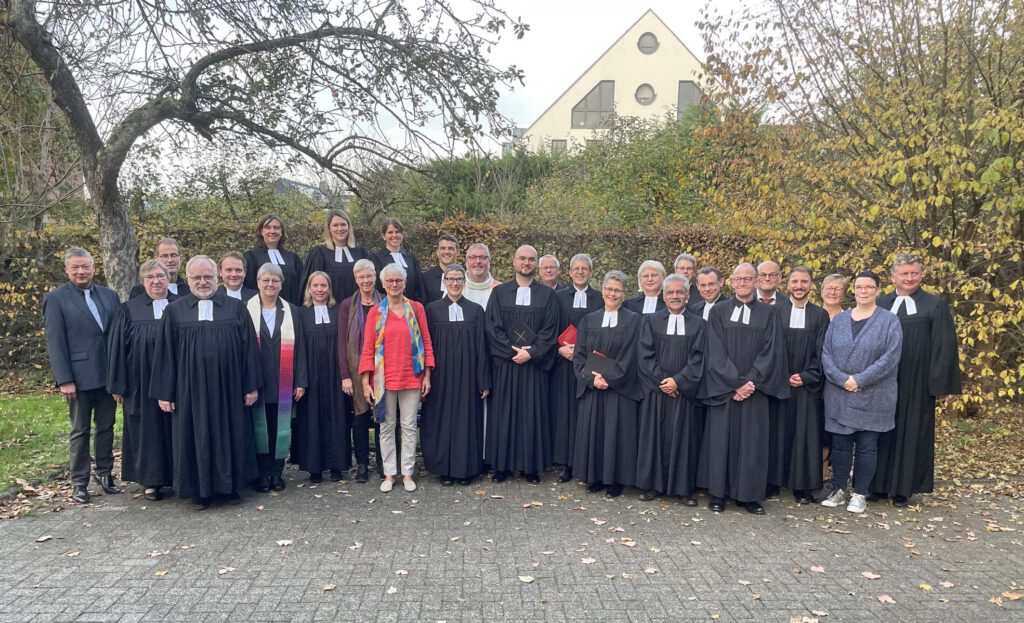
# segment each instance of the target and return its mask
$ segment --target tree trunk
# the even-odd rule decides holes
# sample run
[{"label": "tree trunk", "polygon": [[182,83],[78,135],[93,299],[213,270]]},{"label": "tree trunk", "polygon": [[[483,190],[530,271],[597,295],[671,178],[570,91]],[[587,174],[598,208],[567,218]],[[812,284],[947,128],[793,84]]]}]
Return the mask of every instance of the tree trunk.
[{"label": "tree trunk", "polygon": [[[137,276],[139,242],[129,217],[124,197],[120,193],[116,183],[116,175],[106,176],[94,170],[87,178],[90,194],[90,203],[97,218],[100,252],[103,262],[103,272],[107,286],[116,291],[122,300],[126,300],[131,289],[138,281]],[[108,183],[101,181],[106,177],[114,177],[113,181]]]}]

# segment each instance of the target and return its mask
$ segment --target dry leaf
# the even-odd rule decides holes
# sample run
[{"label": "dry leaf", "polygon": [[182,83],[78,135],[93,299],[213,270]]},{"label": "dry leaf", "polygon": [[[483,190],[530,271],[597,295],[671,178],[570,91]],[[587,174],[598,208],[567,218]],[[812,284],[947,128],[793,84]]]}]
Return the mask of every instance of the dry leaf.
[{"label": "dry leaf", "polygon": [[323,591],[328,592],[328,591],[332,591],[336,588],[336,584],[332,584],[328,583],[330,584],[325,584],[323,587]]},{"label": "dry leaf", "polygon": [[659,571],[657,569],[652,567],[648,567],[643,571],[647,574],[655,574]]},{"label": "dry leaf", "polygon": [[710,616],[711,620],[716,621],[720,620],[720,614],[717,612],[713,612]]},{"label": "dry leaf", "polygon": [[830,615],[827,611],[819,610],[812,610],[811,613],[816,616],[819,617],[826,617]]},{"label": "dry leaf", "polygon": [[761,599],[761,595],[759,594],[752,594],[752,596],[751,596],[753,600],[759,600]]},{"label": "dry leaf", "polygon": [[823,566],[814,566],[810,567],[811,572],[820,573],[825,573],[825,570]]},{"label": "dry leaf", "polygon": [[394,586],[390,586],[386,591],[387,594],[393,594],[397,593],[398,589]]},{"label": "dry leaf", "polygon": [[595,517],[596,518],[591,518],[590,521],[596,525],[601,526],[605,525],[607,522],[603,520],[599,519]]},{"label": "dry leaf", "polygon": [[77,557],[81,554],[80,553],[79,551],[70,551],[63,554],[66,557]]},{"label": "dry leaf", "polygon": [[700,541],[692,540],[691,542],[690,540],[690,545],[696,546],[700,546],[702,544]]},{"label": "dry leaf", "polygon": [[257,511],[263,511],[265,508],[266,507],[262,505],[258,505],[256,508]]},{"label": "dry leaf", "polygon": [[868,571],[863,571],[865,572],[861,572],[861,575],[866,578],[870,580],[875,580],[880,578],[881,576],[872,572]]},{"label": "dry leaf", "polygon": [[534,576],[528,575],[521,575],[523,576],[518,576],[518,577],[521,582],[529,584],[529,583],[533,583],[535,580]]},{"label": "dry leaf", "polygon": [[739,585],[748,586],[752,583],[750,581],[740,579],[742,580],[738,580]]},{"label": "dry leaf", "polygon": [[1020,593],[1007,591],[1002,593],[1001,596],[1006,599],[1010,601],[1017,601],[1021,599],[1023,595]]},{"label": "dry leaf", "polygon": [[542,555],[549,556],[554,554],[554,552],[552,551],[544,551],[543,550]]},{"label": "dry leaf", "polygon": [[218,572],[219,575],[223,575],[227,573],[235,571],[236,569],[232,567],[223,567],[225,568],[221,568]]},{"label": "dry leaf", "polygon": [[989,602],[994,604],[1000,607],[1003,607],[1003,603],[1001,597],[997,596],[993,596],[995,597],[990,598]]},{"label": "dry leaf", "polygon": [[284,547],[289,546],[293,544],[293,540],[281,539],[283,540],[278,540],[276,541],[276,545]]},{"label": "dry leaf", "polygon": [[889,595],[885,594],[877,597],[879,602],[886,604],[896,604],[895,600]]},{"label": "dry leaf", "polygon": [[926,583],[919,583],[919,588],[924,591],[929,592],[933,590],[933,588],[930,584]]},{"label": "dry leaf", "polygon": [[408,571],[403,569],[400,569],[395,572],[396,575],[401,576],[406,576],[408,575]]},{"label": "dry leaf", "polygon": [[460,536],[454,536],[449,538],[450,542],[456,542],[460,540]]},{"label": "dry leaf", "polygon": [[621,574],[624,579],[633,579],[634,575],[629,573],[625,573],[625,572]]},{"label": "dry leaf", "polygon": [[48,541],[54,538],[50,535],[43,535],[34,540],[40,543]]},{"label": "dry leaf", "polygon": [[491,494],[490,499],[499,500],[504,500],[504,496],[500,495],[492,495]]},{"label": "dry leaf", "polygon": [[348,546],[348,549],[353,550],[357,550],[362,548],[362,543],[358,542],[354,542],[354,544],[350,546]]},{"label": "dry leaf", "polygon": [[168,571],[164,570],[159,570],[154,573],[154,575],[158,577],[162,577],[167,575]]},{"label": "dry leaf", "polygon": [[592,564],[596,562],[596,560],[592,558],[583,558],[580,563],[587,565]]}]

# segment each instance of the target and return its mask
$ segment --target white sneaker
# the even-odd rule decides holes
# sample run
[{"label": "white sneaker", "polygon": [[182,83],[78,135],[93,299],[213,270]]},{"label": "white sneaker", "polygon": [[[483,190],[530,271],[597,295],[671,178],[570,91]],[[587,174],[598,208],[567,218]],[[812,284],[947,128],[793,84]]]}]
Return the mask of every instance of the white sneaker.
[{"label": "white sneaker", "polygon": [[380,491],[386,493],[390,492],[393,488],[394,480],[392,479],[386,479],[382,481],[380,487]]},{"label": "white sneaker", "polygon": [[404,478],[404,487],[407,492],[412,492],[416,490],[417,486],[413,479],[410,477]]},{"label": "white sneaker", "polygon": [[821,502],[821,505],[831,508],[835,508],[840,506],[846,502],[844,493],[842,489],[837,489],[827,498]]},{"label": "white sneaker", "polygon": [[865,495],[853,493],[846,510],[853,513],[863,513],[866,509],[866,500]]}]

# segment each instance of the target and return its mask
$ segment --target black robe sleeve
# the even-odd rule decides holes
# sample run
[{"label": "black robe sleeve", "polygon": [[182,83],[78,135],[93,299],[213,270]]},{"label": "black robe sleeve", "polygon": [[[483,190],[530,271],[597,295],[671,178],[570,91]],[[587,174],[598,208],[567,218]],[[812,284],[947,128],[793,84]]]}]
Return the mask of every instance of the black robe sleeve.
[{"label": "black robe sleeve", "polygon": [[720,310],[716,307],[712,309],[705,329],[706,361],[705,373],[699,394],[700,399],[707,405],[721,405],[731,398],[735,391],[745,384],[748,380],[741,377],[737,369],[729,357],[721,338],[724,325],[725,307]]},{"label": "black robe sleeve", "polygon": [[126,396],[129,390],[128,369],[128,345],[130,337],[130,320],[126,302],[119,307],[111,325],[108,336],[108,365],[106,389],[108,393]]},{"label": "black robe sleeve", "polygon": [[788,380],[786,351],[781,319],[781,314],[777,312],[777,308],[772,308],[768,323],[768,327],[766,339],[751,368],[748,380],[753,382],[757,391],[768,396],[779,399],[786,399],[790,397],[790,388]]},{"label": "black robe sleeve", "polygon": [[654,335],[653,321],[656,315],[652,314],[642,318],[640,336],[638,342],[638,364],[640,380],[647,390],[656,392],[660,391],[660,383],[667,376],[661,368],[657,360],[657,350]]},{"label": "black robe sleeve", "polygon": [[477,369],[477,387],[479,392],[492,389],[492,382],[491,359],[488,344],[488,339],[486,331],[487,317],[482,307],[477,306],[479,309],[479,317],[476,323],[475,334],[475,338],[478,348],[482,349],[480,364]]},{"label": "black robe sleeve", "polygon": [[176,354],[177,340],[177,324],[175,311],[170,304],[164,311],[162,323],[162,336],[156,345],[153,370],[150,382],[150,394],[154,399],[172,402],[176,401],[177,358]]},{"label": "black robe sleeve", "polygon": [[487,317],[486,330],[492,357],[509,360],[515,356],[516,352],[513,348],[502,321],[500,311],[500,302],[498,298],[498,291],[492,291],[490,303],[487,307],[486,312]]},{"label": "black robe sleeve", "polygon": [[262,375],[259,350],[252,325],[252,321],[245,304],[240,303],[235,306],[244,364],[242,382],[243,394],[247,394],[261,389]]},{"label": "black robe sleeve", "polygon": [[[301,313],[300,308],[293,305],[291,309],[295,331],[295,346],[293,354],[293,388],[309,389],[309,373],[306,353],[305,324],[305,315]],[[297,410],[292,412],[297,415]]]},{"label": "black robe sleeve", "polygon": [[929,392],[931,396],[938,397],[963,393],[956,330],[949,306],[939,298],[937,302],[937,309],[931,329],[932,342],[929,381]]},{"label": "black robe sleeve", "polygon": [[676,382],[680,394],[690,399],[696,399],[699,392],[704,372],[704,346],[706,331],[706,323],[696,318],[686,317],[687,326],[695,326],[695,332],[692,337],[690,352],[685,366],[670,377]]},{"label": "black robe sleeve", "polygon": [[[815,312],[814,317],[816,335],[814,341],[813,351],[804,370],[791,371],[791,373],[799,374],[805,388],[815,394],[819,394],[823,391],[824,375],[821,359],[825,336],[830,322],[827,312],[821,313]],[[815,308],[808,308],[808,312]]]},{"label": "black robe sleeve", "polygon": [[542,325],[537,332],[537,336],[529,351],[532,363],[548,370],[554,361],[554,355],[557,349],[559,314],[559,308],[553,290],[546,298]]}]

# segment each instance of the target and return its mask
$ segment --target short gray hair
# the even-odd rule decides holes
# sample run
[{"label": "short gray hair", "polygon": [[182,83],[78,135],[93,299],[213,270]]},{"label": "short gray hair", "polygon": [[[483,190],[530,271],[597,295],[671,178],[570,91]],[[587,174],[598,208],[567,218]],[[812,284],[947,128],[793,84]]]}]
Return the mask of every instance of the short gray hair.
[{"label": "short gray hair", "polygon": [[262,275],[267,274],[278,277],[283,283],[285,280],[283,272],[279,266],[271,262],[267,262],[260,266],[257,272],[257,279],[259,279]]},{"label": "short gray hair", "polygon": [[556,268],[560,268],[560,263],[556,256],[555,256],[551,254],[547,254],[539,258],[538,264],[539,266],[539,261],[541,261],[549,258],[554,260]]},{"label": "short gray hair", "polygon": [[65,252],[64,256],[65,262],[74,257],[87,259],[91,262],[94,262],[93,257],[90,252],[83,248],[79,247],[69,247]]},{"label": "short gray hair", "polygon": [[146,274],[156,268],[160,269],[169,280],[169,272],[166,266],[158,260],[154,259],[149,259],[141,264],[138,272],[139,280],[143,281]]},{"label": "short gray hair", "polygon": [[484,243],[472,243],[467,249],[467,255],[471,251],[475,249],[482,249],[487,255],[490,259],[491,253],[488,246]]},{"label": "short gray hair", "polygon": [[200,262],[206,262],[213,267],[214,272],[216,273],[218,269],[218,263],[208,256],[204,255],[196,255],[189,259],[186,265],[186,273],[187,275],[193,265]]},{"label": "short gray hair", "polygon": [[823,278],[822,283],[822,289],[828,283],[837,281],[843,283],[845,287],[848,283],[847,278],[843,275],[839,273],[833,273]]},{"label": "short gray hair", "polygon": [[900,266],[908,264],[915,263],[923,270],[924,266],[923,262],[915,255],[908,253],[898,253],[893,261],[892,270],[893,273]]},{"label": "short gray hair", "polygon": [[363,257],[355,262],[352,269],[354,276],[369,269],[376,276],[376,267],[372,261]]},{"label": "short gray hair", "polygon": [[619,281],[625,290],[627,281],[627,277],[624,272],[617,270],[610,270],[602,277],[602,289],[610,280]]},{"label": "short gray hair", "polygon": [[453,263],[448,266],[443,272],[443,276],[445,277],[451,272],[460,272],[464,275],[466,274],[466,270],[464,266],[458,263]]},{"label": "short gray hair", "polygon": [[697,265],[696,257],[691,254],[687,253],[680,253],[675,259],[673,263],[673,269],[677,266],[679,262],[685,260],[690,262],[695,269]]},{"label": "short gray hair", "polygon": [[382,282],[387,275],[392,274],[397,274],[401,276],[403,280],[409,278],[405,268],[396,263],[389,263],[380,270],[380,278]]},{"label": "short gray hair", "polygon": [[570,268],[574,264],[579,261],[583,262],[592,270],[593,266],[593,262],[592,257],[585,253],[579,253],[571,257],[570,263]]},{"label": "short gray hair", "polygon": [[689,280],[685,276],[673,273],[665,277],[662,283],[662,289],[664,290],[666,285],[671,282],[673,283],[677,282],[681,283],[686,290],[689,291],[690,284]]}]

